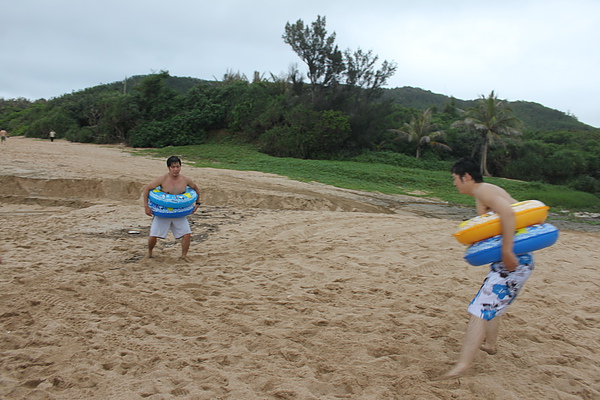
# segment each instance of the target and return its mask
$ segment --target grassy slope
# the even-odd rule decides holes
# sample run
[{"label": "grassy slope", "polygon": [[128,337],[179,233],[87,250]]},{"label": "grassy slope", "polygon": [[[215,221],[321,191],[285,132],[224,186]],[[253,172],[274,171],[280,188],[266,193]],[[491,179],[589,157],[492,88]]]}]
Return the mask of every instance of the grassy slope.
[{"label": "grassy slope", "polygon": [[[202,145],[139,150],[135,152],[167,158],[172,155],[179,155],[184,162],[195,166],[239,170],[250,170],[277,174],[301,181],[313,181],[344,188],[367,191],[376,191],[388,194],[403,194],[426,193],[422,197],[437,198],[455,204],[473,205],[473,201],[470,197],[458,194],[452,183],[450,171],[433,171],[401,167],[384,164],[342,161],[305,160],[289,158],[276,158],[257,152],[252,146],[235,144],[206,144]],[[516,198],[522,200],[537,199],[557,210],[600,212],[600,199],[592,194],[574,191],[564,187],[532,182],[515,181],[496,178],[490,178],[485,180],[503,187]]]}]

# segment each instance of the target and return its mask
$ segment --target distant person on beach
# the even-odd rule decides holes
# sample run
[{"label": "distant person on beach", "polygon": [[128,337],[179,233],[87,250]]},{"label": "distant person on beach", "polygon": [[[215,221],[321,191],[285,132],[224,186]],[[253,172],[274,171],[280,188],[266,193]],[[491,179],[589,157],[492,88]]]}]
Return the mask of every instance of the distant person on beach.
[{"label": "distant person on beach", "polygon": [[56,135],[55,131],[51,130],[49,134],[49,135],[51,142],[53,142]]},{"label": "distant person on beach", "polygon": [[499,216],[502,228],[502,261],[495,262],[490,265],[490,270],[480,289],[468,307],[468,312],[471,314],[458,362],[451,370],[437,379],[438,380],[462,376],[470,367],[479,349],[491,355],[497,352],[496,344],[499,327],[500,316],[505,313],[508,307],[516,298],[534,268],[534,262],[532,253],[516,256],[513,250],[516,219],[512,206],[517,201],[503,189],[495,185],[483,182],[479,166],[475,161],[463,158],[456,162],[451,170],[454,181],[454,185],[460,193],[474,197],[476,201],[476,211],[478,215],[493,211]]},{"label": "distant person on beach", "polygon": [[6,140],[8,136],[8,133],[4,130],[0,130],[0,136],[1,144],[5,144]]},{"label": "distant person on beach", "polygon": [[[167,159],[168,173],[157,178],[143,188],[143,199],[146,214],[153,217],[148,244],[148,258],[152,258],[152,254],[158,238],[166,239],[170,229],[177,240],[182,237],[182,253],[180,259],[188,262],[192,261],[187,255],[190,246],[191,238],[191,229],[187,217],[171,218],[165,218],[154,216],[151,209],[148,204],[149,192],[159,186],[163,192],[175,195],[185,193],[187,185],[201,195],[198,186],[189,178],[181,174],[181,160],[176,156],[172,156]],[[192,213],[194,213],[200,204],[199,197]]]}]

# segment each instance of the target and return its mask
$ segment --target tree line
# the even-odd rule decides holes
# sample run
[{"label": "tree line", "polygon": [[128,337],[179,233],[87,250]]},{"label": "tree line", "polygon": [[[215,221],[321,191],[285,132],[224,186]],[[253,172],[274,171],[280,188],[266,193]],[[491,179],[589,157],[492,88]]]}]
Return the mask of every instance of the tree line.
[{"label": "tree line", "polygon": [[338,49],[334,34],[327,33],[325,17],[320,17],[314,22],[306,26],[302,20],[286,24],[282,38],[307,66],[306,80],[297,65],[292,65],[287,73],[279,76],[256,73],[250,78],[229,70],[220,81],[203,81],[190,78],[176,78],[164,71],[119,83],[97,86],[49,100],[30,102],[24,99],[0,100],[0,124],[11,134],[45,139],[52,129],[61,137],[71,141],[93,143],[122,143],[134,147],[159,147],[201,144],[216,136],[255,144],[260,151],[278,157],[346,159],[362,155],[362,159],[408,165],[412,157],[433,164],[466,156],[479,158],[483,174],[566,185],[600,195],[600,130],[556,131],[525,129],[507,102],[498,99],[494,92],[475,101],[466,110],[451,99],[441,107],[437,105],[424,110],[400,105],[384,94],[384,86],[396,70],[395,62],[380,59],[371,51]]}]

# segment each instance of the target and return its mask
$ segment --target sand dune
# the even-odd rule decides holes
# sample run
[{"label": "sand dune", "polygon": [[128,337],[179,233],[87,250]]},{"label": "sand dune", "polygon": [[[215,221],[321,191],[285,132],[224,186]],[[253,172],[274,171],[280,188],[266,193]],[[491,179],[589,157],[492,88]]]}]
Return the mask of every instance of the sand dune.
[{"label": "sand dune", "polygon": [[186,167],[182,170],[202,187],[205,205],[192,217],[192,263],[179,262],[180,244],[171,237],[159,242],[153,260],[143,260],[150,221],[144,213],[139,196],[142,185],[167,170],[163,160],[133,156],[119,147],[12,138],[0,150],[0,256],[0,399],[554,399],[600,399],[600,252],[600,234],[563,230],[557,244],[536,254],[536,271],[502,323],[498,355],[479,354],[470,376],[442,382],[431,382],[457,359],[467,321],[466,307],[486,273],[485,267],[470,267],[461,259],[465,248],[451,237],[461,213],[425,219],[438,204],[410,197],[371,194],[294,181],[270,174]]}]

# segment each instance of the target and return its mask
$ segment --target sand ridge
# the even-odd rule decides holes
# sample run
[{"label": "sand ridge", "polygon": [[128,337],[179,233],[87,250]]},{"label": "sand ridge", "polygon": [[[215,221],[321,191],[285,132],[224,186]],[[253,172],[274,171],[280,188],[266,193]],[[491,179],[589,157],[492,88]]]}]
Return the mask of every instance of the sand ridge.
[{"label": "sand ridge", "polygon": [[426,207],[429,202],[410,198],[378,196],[289,180],[270,174],[184,167],[183,171],[204,188],[204,206],[192,217],[192,263],[179,262],[179,243],[171,237],[159,242],[154,259],[143,260],[150,219],[144,214],[139,195],[142,185],[167,169],[163,160],[133,156],[120,147],[12,138],[0,150],[0,253],[3,258],[0,294],[0,397],[8,399],[393,399],[549,399],[591,399],[600,397],[600,291],[598,277],[600,235],[564,230],[557,244],[536,254],[536,270],[502,324],[498,355],[479,354],[471,375],[446,382],[430,382],[457,358],[467,321],[466,307],[484,277],[486,268],[469,267],[461,258],[465,248],[451,237],[457,220],[421,217],[402,205],[415,203]]}]

